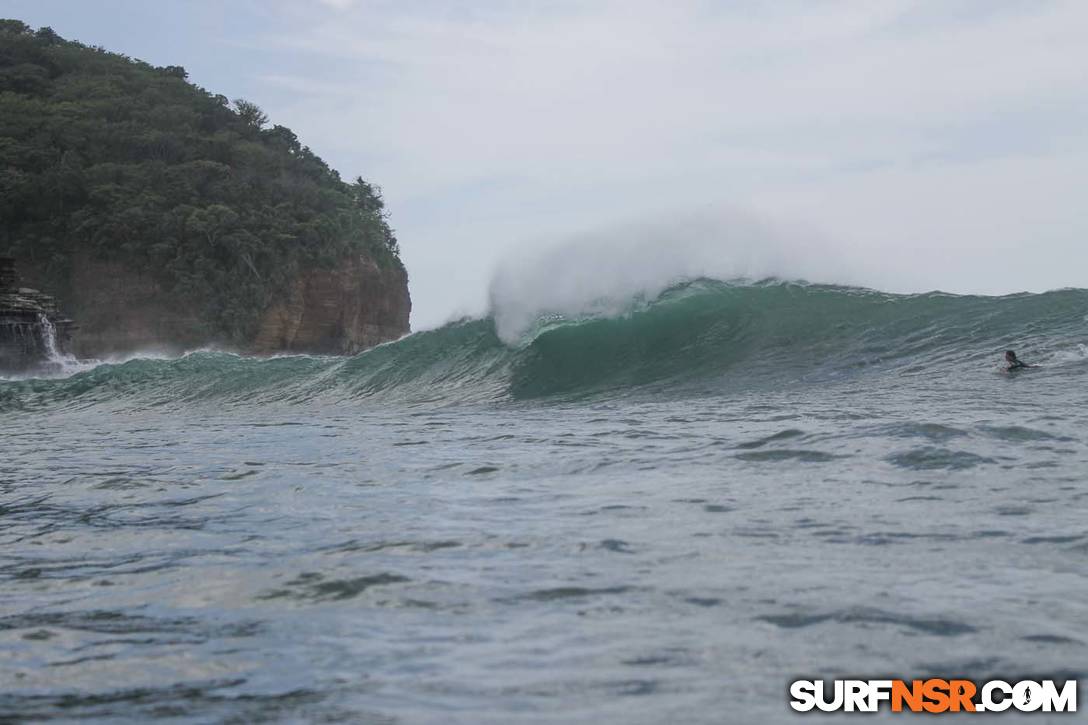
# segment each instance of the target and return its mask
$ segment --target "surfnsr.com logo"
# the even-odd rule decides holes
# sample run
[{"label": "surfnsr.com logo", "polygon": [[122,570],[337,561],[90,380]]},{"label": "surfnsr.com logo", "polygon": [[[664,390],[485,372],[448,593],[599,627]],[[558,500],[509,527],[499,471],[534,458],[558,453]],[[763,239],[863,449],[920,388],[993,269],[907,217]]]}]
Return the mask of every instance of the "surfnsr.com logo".
[{"label": "surfnsr.com logo", "polygon": [[1012,709],[1021,712],[1077,712],[1077,680],[1067,680],[1060,688],[1053,680],[1008,682],[1000,680],[991,680],[980,685],[968,679],[932,679],[923,680],[835,680],[831,683],[820,680],[797,680],[790,684],[790,707],[799,712],[818,711],[875,712],[886,702],[892,712],[920,712],[935,713],[958,712],[1000,712]]}]

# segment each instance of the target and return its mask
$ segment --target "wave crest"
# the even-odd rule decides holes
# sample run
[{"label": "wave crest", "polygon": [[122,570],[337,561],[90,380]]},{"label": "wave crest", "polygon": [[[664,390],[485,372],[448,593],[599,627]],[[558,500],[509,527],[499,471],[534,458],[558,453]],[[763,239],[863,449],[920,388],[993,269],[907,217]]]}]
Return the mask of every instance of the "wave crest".
[{"label": "wave crest", "polygon": [[98,406],[133,408],[190,405],[212,400],[216,405],[293,404],[314,400],[339,404],[363,399],[412,404],[484,403],[555,396],[722,393],[762,386],[817,384],[863,374],[986,368],[1008,346],[1023,348],[1033,362],[1084,363],[1083,322],[1088,305],[1088,289],[998,297],[974,297],[943,294],[895,295],[864,289],[769,280],[749,285],[701,279],[672,286],[651,300],[629,300],[621,313],[542,317],[512,346],[503,342],[495,318],[464,320],[388,343],[349,359],[302,356],[250,358],[219,352],[200,352],[174,359],[138,359],[95,367],[66,378],[0,382],[0,410]]}]

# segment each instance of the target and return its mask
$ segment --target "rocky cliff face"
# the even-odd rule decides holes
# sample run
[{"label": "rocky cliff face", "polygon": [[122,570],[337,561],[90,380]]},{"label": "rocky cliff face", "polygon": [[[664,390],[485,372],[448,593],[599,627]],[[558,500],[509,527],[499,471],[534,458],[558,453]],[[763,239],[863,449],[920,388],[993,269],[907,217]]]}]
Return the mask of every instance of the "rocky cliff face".
[{"label": "rocky cliff face", "polygon": [[51,360],[66,353],[70,341],[71,321],[61,315],[53,297],[37,290],[21,286],[14,259],[0,257],[0,373],[20,371],[43,366]]},{"label": "rocky cliff face", "polygon": [[66,307],[81,326],[73,341],[73,353],[79,358],[102,358],[140,351],[151,352],[176,353],[214,343],[210,329],[199,317],[193,302],[175,297],[152,275],[117,262],[106,262],[86,256],[77,256],[74,262],[65,300]]},{"label": "rocky cliff face", "polygon": [[253,351],[258,353],[289,352],[311,352],[333,354],[352,354],[380,343],[398,338],[408,332],[411,305],[405,272],[398,268],[381,269],[367,257],[357,256],[344,261],[343,265],[333,269],[312,269],[296,279],[289,294],[265,313],[253,343]]},{"label": "rocky cliff face", "polygon": [[[239,352],[258,354],[293,352],[328,354],[352,354],[376,344],[398,338],[409,331],[410,299],[405,272],[398,267],[382,269],[365,256],[353,255],[331,269],[314,268],[302,271],[285,296],[263,313],[255,336]],[[199,305],[171,293],[154,274],[120,263],[77,257],[61,304],[79,325],[71,348],[77,357],[100,358],[136,352],[158,351],[172,353],[223,343],[200,315]]]}]

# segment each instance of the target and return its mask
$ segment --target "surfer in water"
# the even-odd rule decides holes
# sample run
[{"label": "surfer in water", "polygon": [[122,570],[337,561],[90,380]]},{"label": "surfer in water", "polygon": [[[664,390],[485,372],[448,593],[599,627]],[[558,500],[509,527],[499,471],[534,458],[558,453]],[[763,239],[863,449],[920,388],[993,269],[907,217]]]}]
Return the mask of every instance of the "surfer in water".
[{"label": "surfer in water", "polygon": [[1016,354],[1012,349],[1005,352],[1006,370],[1010,372],[1016,370],[1032,367],[1034,367],[1019,360]]}]

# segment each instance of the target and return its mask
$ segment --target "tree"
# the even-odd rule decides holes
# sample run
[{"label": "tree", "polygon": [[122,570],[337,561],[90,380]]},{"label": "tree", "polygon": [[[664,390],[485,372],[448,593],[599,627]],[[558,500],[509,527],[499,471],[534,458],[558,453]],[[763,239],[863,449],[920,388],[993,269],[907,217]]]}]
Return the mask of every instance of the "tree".
[{"label": "tree", "polygon": [[293,154],[298,154],[301,150],[301,144],[297,136],[290,129],[280,125],[275,125],[272,129],[263,131],[267,138],[274,142],[282,144],[286,148]]},{"label": "tree", "polygon": [[382,196],[380,187],[375,186],[366,181],[361,177],[357,177],[351,187],[353,204],[360,210],[369,214],[382,215],[384,208],[384,203]]},{"label": "tree", "polygon": [[26,24],[21,21],[13,19],[0,19],[0,33],[5,33],[13,35],[28,35],[32,33],[32,29]]},{"label": "tree", "polygon": [[263,128],[268,122],[269,118],[259,106],[244,99],[236,99],[234,102],[235,111],[245,124],[259,130]]},{"label": "tree", "polygon": [[35,37],[41,42],[48,45],[53,45],[62,42],[62,38],[50,27],[44,26],[35,33]]},{"label": "tree", "polygon": [[239,216],[233,209],[221,204],[214,204],[203,208],[194,210],[186,221],[187,226],[190,231],[207,242],[209,249],[217,246],[220,236],[232,230],[239,223]]}]

